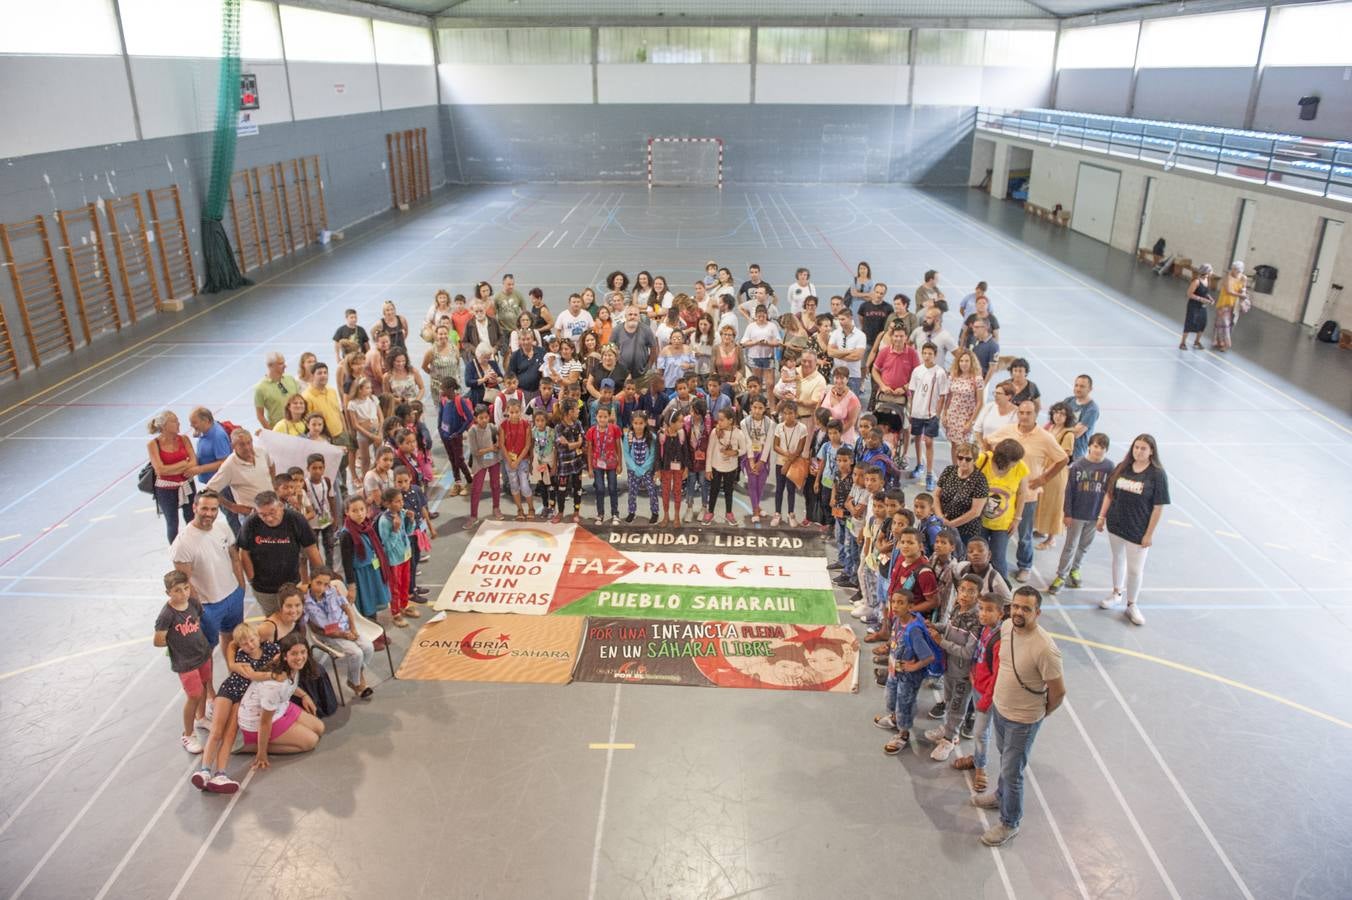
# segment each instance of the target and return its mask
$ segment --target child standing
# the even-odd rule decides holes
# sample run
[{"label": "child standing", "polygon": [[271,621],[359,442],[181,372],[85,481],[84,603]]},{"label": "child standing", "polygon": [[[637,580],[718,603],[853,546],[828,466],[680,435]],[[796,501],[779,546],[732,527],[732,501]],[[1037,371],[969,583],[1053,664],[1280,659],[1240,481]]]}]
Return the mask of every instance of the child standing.
[{"label": "child standing", "polygon": [[423,557],[425,553],[430,553],[433,527],[424,490],[404,467],[400,467],[395,470],[395,486],[402,496],[404,509],[411,517],[415,524],[412,541],[409,574],[409,597],[415,602],[426,602],[423,598],[430,593],[429,589],[417,587],[417,575],[419,564],[424,561]]},{"label": "child standing", "polygon": [[449,497],[466,493],[472,474],[464,458],[464,434],[473,423],[474,418],[472,401],[458,393],[459,385],[453,379],[443,382],[438,429],[453,473],[453,483],[448,493]]},{"label": "child standing", "polygon": [[942,521],[934,509],[934,497],[925,491],[915,495],[913,499],[913,508],[916,519],[916,528],[921,532],[923,548],[926,555],[931,555],[934,551],[935,540],[944,527]]},{"label": "child standing", "polygon": [[967,575],[958,584],[955,605],[945,626],[928,625],[930,636],[945,653],[944,691],[945,703],[938,706],[944,720],[943,726],[925,731],[924,739],[936,745],[930,757],[936,761],[946,761],[957,746],[960,727],[966,714],[971,692],[971,666],[981,628],[978,607],[980,579],[975,576]]},{"label": "child standing", "polygon": [[379,610],[389,606],[390,596],[386,578],[388,566],[383,547],[374,520],[379,508],[370,506],[362,496],[351,496],[347,501],[343,528],[339,533],[339,545],[346,583],[357,588],[357,607],[365,618],[374,618]]},{"label": "child standing", "polygon": [[931,649],[928,633],[923,625],[923,618],[911,609],[911,597],[908,591],[902,590],[891,594],[891,639],[887,657],[888,675],[886,683],[885,708],[887,713],[874,717],[876,727],[898,732],[883,748],[888,755],[896,755],[909,744],[910,730],[913,725],[917,693],[924,680],[927,668],[934,660],[935,655]]},{"label": "child standing", "polygon": [[472,477],[470,485],[470,515],[466,525],[467,530],[477,525],[479,502],[485,477],[490,481],[490,496],[492,503],[492,513],[495,518],[501,518],[500,500],[501,496],[501,472],[499,464],[501,453],[499,430],[489,420],[489,409],[481,404],[475,408],[473,425],[467,430],[465,441],[469,454]]},{"label": "child standing", "polygon": [[330,568],[334,567],[337,528],[336,515],[338,504],[334,482],[324,474],[326,465],[323,455],[318,453],[307,456],[306,479],[304,483],[306,496],[314,513],[314,518],[311,524],[322,547],[326,564]]},{"label": "child standing", "polygon": [[617,471],[619,466],[621,435],[620,428],[611,421],[611,408],[607,405],[596,407],[596,424],[588,429],[586,435],[587,464],[593,476],[597,511],[596,525],[605,524],[605,497],[609,495],[611,512],[611,524],[619,525]]},{"label": "child standing", "polygon": [[770,461],[773,450],[773,435],[775,423],[766,416],[766,400],[758,396],[750,405],[750,414],[743,419],[741,426],[748,448],[742,463],[748,477],[747,489],[752,508],[751,524],[759,524],[761,520],[761,499],[770,473]]},{"label": "child standing", "polygon": [[691,464],[690,452],[682,420],[678,418],[672,418],[666,424],[665,431],[660,435],[657,455],[662,487],[662,527],[669,525],[679,528],[682,521],[681,501],[682,497],[682,487]]},{"label": "child standing", "polygon": [[422,614],[415,608],[409,606],[409,588],[411,551],[410,539],[415,527],[412,514],[403,508],[403,494],[396,488],[386,489],[382,499],[386,508],[377,521],[377,529],[388,563],[387,581],[390,589],[390,607],[393,623],[398,627],[407,627],[405,616],[417,618]]},{"label": "child standing", "polygon": [[[532,449],[532,469],[536,477],[535,492],[542,497],[541,519],[552,518],[557,521],[552,500],[553,488],[557,468],[556,435],[555,429],[548,423],[548,411],[537,406],[533,408],[533,422],[530,434]],[[563,502],[562,496],[557,496],[557,508],[561,514]]]},{"label": "child standing", "polygon": [[495,425],[500,425],[507,419],[509,402],[515,400],[524,407],[527,400],[524,392],[519,388],[517,375],[509,372],[503,375],[501,393],[493,400],[492,413],[492,420]]},{"label": "child standing", "polygon": [[654,474],[657,458],[656,444],[653,433],[649,429],[646,414],[636,409],[632,415],[630,429],[623,435],[623,452],[628,479],[628,512],[625,522],[632,523],[636,515],[638,498],[641,493],[648,494],[650,509],[649,525],[658,522],[658,489]]},{"label": "child standing", "polygon": [[580,509],[582,498],[581,473],[584,462],[583,448],[585,443],[583,430],[578,421],[578,404],[566,403],[559,407],[560,422],[556,429],[556,442],[557,464],[555,486],[557,501],[557,508],[552,521],[558,523],[562,518],[567,497],[571,494],[573,502],[573,523],[580,523]]},{"label": "child standing", "polygon": [[200,603],[190,597],[191,590],[187,574],[175,569],[166,574],[163,580],[167,601],[158,614],[154,628],[154,646],[167,648],[172,670],[177,674],[187,697],[182,711],[183,731],[180,741],[185,751],[191,754],[201,753],[203,748],[195,733],[198,724],[207,729],[206,707],[213,700],[211,646],[201,628],[202,608]]},{"label": "child standing", "polygon": [[506,420],[500,424],[503,454],[503,467],[516,509],[516,521],[534,519],[534,509],[530,479],[532,450],[533,446],[529,424],[523,416],[523,403],[513,400],[508,403]]},{"label": "child standing", "polygon": [[[686,494],[688,520],[695,521],[694,506],[698,501],[707,512],[710,506],[709,487],[706,469],[710,438],[714,426],[707,402],[702,398],[696,398],[692,403],[691,412],[683,421],[691,457]],[[705,521],[713,519],[711,513]]]},{"label": "child standing", "polygon": [[[774,430],[774,463],[776,480],[775,493],[775,513],[771,522],[771,527],[780,526],[783,496],[787,489],[788,495],[788,526],[792,528],[798,524],[795,518],[795,504],[797,487],[787,474],[790,467],[806,456],[808,437],[806,427],[798,419],[796,403],[785,400],[779,407],[781,420]],[[786,366],[784,371],[791,371],[792,367]]]},{"label": "child standing", "polygon": [[912,472],[912,477],[918,478],[922,473],[926,474],[926,490],[934,491],[936,480],[933,463],[934,451],[934,438],[938,436],[939,424],[947,404],[949,378],[946,370],[936,364],[938,349],[935,344],[927,341],[921,349],[922,365],[912,371],[907,387],[908,405],[911,415],[911,435],[916,438],[917,465]]},{"label": "child standing", "polygon": [[973,787],[976,794],[984,793],[988,785],[985,771],[992,719],[993,697],[999,665],[1000,630],[1003,608],[1002,598],[989,594],[981,597],[978,606],[978,614],[981,627],[973,651],[970,676],[975,697],[976,718],[972,733],[974,740],[972,755],[953,758],[952,767],[959,770],[973,770]]},{"label": "child standing", "polygon": [[713,509],[720,493],[724,496],[725,510],[725,521],[730,525],[737,525],[737,520],[732,512],[732,494],[737,481],[739,465],[742,457],[749,451],[745,432],[735,427],[734,412],[730,409],[723,409],[718,414],[715,426],[709,437],[708,452],[705,463],[705,474],[711,481],[708,503],[702,521],[707,524],[713,520]]},{"label": "child standing", "polygon": [[[816,428],[812,435],[810,465],[811,483],[803,488],[808,498],[808,515],[812,522],[828,529],[828,539],[834,536],[834,521],[831,515],[830,497],[836,474],[835,460],[837,451],[843,446],[841,438],[843,426],[839,421],[831,419],[828,410],[819,408],[814,412]],[[835,422],[834,446],[831,436],[831,422]]]},{"label": "child standing", "polygon": [[1054,594],[1067,584],[1072,588],[1080,587],[1080,565],[1095,536],[1095,521],[1101,509],[1108,479],[1115,465],[1105,458],[1109,447],[1108,435],[1096,432],[1090,439],[1087,454],[1070,464],[1063,506],[1066,539],[1059,560],[1055,576],[1047,589]]},{"label": "child standing", "polygon": [[834,453],[835,473],[830,490],[829,506],[833,518],[838,554],[836,567],[843,571],[832,583],[846,587],[854,586],[853,575],[857,567],[857,548],[850,530],[851,517],[846,509],[854,482],[853,461],[853,451],[841,445]]}]

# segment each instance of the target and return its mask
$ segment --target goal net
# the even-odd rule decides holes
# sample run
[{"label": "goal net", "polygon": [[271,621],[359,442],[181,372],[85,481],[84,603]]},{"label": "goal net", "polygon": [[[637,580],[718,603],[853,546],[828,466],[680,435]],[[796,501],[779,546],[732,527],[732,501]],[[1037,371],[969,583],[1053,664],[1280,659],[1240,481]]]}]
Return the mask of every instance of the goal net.
[{"label": "goal net", "polygon": [[723,142],[721,138],[703,137],[653,137],[648,140],[647,149],[648,186],[693,186],[698,185],[723,187]]}]

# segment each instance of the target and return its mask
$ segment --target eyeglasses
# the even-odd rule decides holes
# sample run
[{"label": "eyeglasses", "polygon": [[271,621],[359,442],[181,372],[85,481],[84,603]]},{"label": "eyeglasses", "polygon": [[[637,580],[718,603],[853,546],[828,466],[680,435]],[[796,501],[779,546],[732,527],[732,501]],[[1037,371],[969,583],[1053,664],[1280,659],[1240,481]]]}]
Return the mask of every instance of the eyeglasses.
[{"label": "eyeglasses", "polygon": [[970,462],[975,459],[971,456],[955,456],[956,460],[959,462],[965,461]]}]

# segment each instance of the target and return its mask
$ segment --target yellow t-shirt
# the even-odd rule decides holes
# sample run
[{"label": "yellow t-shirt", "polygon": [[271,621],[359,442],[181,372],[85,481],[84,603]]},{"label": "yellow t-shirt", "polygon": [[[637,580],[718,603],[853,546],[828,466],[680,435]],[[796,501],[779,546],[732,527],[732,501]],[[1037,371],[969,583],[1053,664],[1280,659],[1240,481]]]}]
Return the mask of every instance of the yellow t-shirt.
[{"label": "yellow t-shirt", "polygon": [[996,475],[991,453],[981,453],[975,467],[984,474],[988,482],[989,492],[981,519],[982,526],[992,531],[1007,531],[1012,524],[1018,498],[1024,482],[1029,475],[1029,467],[1020,459],[1002,475]]},{"label": "yellow t-shirt", "polygon": [[304,436],[308,430],[308,426],[304,421],[298,422],[294,422],[284,419],[275,424],[272,429],[273,431],[293,436]]},{"label": "yellow t-shirt", "polygon": [[318,412],[324,416],[327,429],[331,437],[337,437],[345,431],[344,418],[339,403],[337,392],[332,387],[321,391],[311,387],[302,394],[307,403],[310,413]]},{"label": "yellow t-shirt", "polygon": [[1247,284],[1247,277],[1242,275],[1238,276],[1232,276],[1228,273],[1222,279],[1220,294],[1215,304],[1218,309],[1230,308],[1236,305],[1239,295],[1245,291]]}]

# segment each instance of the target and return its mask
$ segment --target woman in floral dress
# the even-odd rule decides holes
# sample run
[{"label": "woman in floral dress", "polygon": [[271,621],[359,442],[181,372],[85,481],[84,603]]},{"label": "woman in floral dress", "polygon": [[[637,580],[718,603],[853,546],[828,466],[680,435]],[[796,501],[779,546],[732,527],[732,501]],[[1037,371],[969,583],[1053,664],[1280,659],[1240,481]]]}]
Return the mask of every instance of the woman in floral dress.
[{"label": "woman in floral dress", "polygon": [[954,352],[950,370],[950,380],[947,406],[943,414],[943,427],[951,446],[971,441],[973,425],[980,410],[984,387],[979,364],[974,354],[969,349],[961,348]]}]

